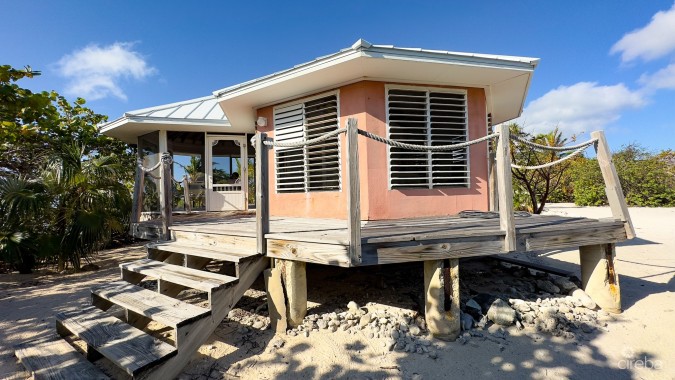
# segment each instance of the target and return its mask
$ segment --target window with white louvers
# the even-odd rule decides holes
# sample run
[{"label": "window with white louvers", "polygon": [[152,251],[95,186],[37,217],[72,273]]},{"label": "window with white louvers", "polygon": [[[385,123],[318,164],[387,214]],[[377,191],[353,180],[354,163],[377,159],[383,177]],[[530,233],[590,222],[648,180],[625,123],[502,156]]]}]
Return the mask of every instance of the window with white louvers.
[{"label": "window with white louvers", "polygon": [[[412,144],[437,146],[466,142],[468,138],[466,92],[460,91],[403,87],[387,87],[387,97],[388,137],[393,140]],[[434,152],[414,151],[393,147],[389,147],[389,181],[391,189],[416,188],[469,187],[469,169],[468,148],[450,151]]]},{"label": "window with white louvers", "polygon": [[[276,188],[279,193],[340,190],[340,172],[339,137],[335,136],[318,144],[295,148],[275,148],[276,156]],[[338,94],[333,94],[291,104],[275,107],[274,114],[275,142],[292,142],[315,138],[339,128],[338,101]]]}]

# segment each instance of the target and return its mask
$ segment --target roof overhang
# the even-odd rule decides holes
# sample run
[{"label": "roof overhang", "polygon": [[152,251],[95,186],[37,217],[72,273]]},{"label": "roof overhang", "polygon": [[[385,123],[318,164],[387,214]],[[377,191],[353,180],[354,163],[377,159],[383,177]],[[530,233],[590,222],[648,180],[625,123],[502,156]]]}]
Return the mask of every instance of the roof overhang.
[{"label": "roof overhang", "polygon": [[539,60],[535,58],[491,55],[401,48],[370,44],[360,39],[350,48],[283,71],[214,92],[215,96],[232,125],[253,125],[256,117],[256,109],[362,80],[369,80],[413,84],[424,84],[481,88],[485,89],[488,108],[494,124],[517,118],[522,111],[533,72]]},{"label": "roof overhang", "polygon": [[130,116],[126,115],[122,117],[104,125],[101,129],[101,133],[111,137],[117,138],[129,144],[137,144],[137,137],[148,133],[160,130],[170,131],[191,132],[234,133],[250,133],[253,129],[251,125],[249,128],[233,128],[227,120],[206,120],[176,119],[156,117]]}]

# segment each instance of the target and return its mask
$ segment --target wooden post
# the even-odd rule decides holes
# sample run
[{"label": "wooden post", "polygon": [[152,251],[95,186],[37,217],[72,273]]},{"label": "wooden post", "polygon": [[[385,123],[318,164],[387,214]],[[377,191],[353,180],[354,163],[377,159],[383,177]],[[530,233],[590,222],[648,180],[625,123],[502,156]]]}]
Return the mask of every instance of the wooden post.
[{"label": "wooden post", "polygon": [[163,153],[160,157],[161,162],[160,169],[160,204],[162,219],[162,240],[171,240],[169,228],[172,222],[172,184],[170,160],[167,153]]},{"label": "wooden post", "polygon": [[191,209],[191,202],[189,188],[189,183],[188,176],[184,174],[182,182],[184,197],[184,208],[187,213],[190,214],[192,210]]},{"label": "wooden post", "polygon": [[[493,140],[488,142],[488,179],[489,201],[489,211],[495,212],[499,210],[498,203],[497,174],[496,171],[496,155],[495,151],[497,142]],[[492,128],[488,129],[488,133],[492,133]]]},{"label": "wooden post", "polygon": [[505,232],[504,245],[504,252],[516,251],[516,241],[515,224],[513,208],[513,195],[511,165],[510,150],[510,138],[508,125],[502,123],[499,127],[500,134],[497,146],[496,157],[496,165],[498,196],[498,200],[500,219],[500,229]]},{"label": "wooden post", "polygon": [[274,270],[281,270],[281,278],[283,283],[284,293],[287,298],[286,300],[287,322],[289,326],[296,327],[303,324],[303,320],[307,313],[307,289],[306,266],[305,262],[286,260],[281,260],[277,259]]},{"label": "wooden post", "polygon": [[262,255],[265,255],[267,250],[265,235],[269,232],[269,205],[268,188],[269,184],[268,177],[268,165],[267,148],[263,143],[267,135],[264,133],[257,133],[255,144],[256,156],[255,160],[256,170],[256,226],[257,252]]},{"label": "wooden post", "polygon": [[596,304],[606,311],[614,313],[620,313],[622,309],[621,304],[621,298],[619,282],[619,277],[614,265],[615,249],[614,244],[603,244],[599,245],[583,246],[579,248],[582,286],[583,290],[587,293]]},{"label": "wooden post", "polygon": [[[424,262],[425,310],[425,317],[428,329],[434,337],[441,339],[454,341],[459,335],[461,331],[460,316],[460,300],[459,277],[458,259],[449,259],[449,276],[444,276],[444,260],[432,260]],[[446,306],[446,287],[449,291],[448,297],[450,304]]]},{"label": "wooden post", "polygon": [[595,148],[598,163],[602,173],[605,184],[605,190],[610,208],[612,212],[613,217],[623,221],[628,240],[636,237],[634,229],[627,206],[626,202],[612,158],[612,156],[603,131],[595,131],[591,133],[591,137],[598,139]]},{"label": "wooden post", "polygon": [[142,214],[143,204],[143,199],[144,183],[145,173],[141,167],[140,161],[137,165],[136,169],[133,193],[132,202],[132,210],[130,224],[130,233],[133,237],[136,227],[135,225],[139,223]]},{"label": "wooden post", "polygon": [[350,240],[350,247],[349,251],[351,266],[359,265],[361,262],[361,222],[360,199],[359,157],[358,148],[358,126],[357,119],[353,118],[349,118],[347,124],[347,167],[348,187],[347,191],[348,201],[348,232]]}]

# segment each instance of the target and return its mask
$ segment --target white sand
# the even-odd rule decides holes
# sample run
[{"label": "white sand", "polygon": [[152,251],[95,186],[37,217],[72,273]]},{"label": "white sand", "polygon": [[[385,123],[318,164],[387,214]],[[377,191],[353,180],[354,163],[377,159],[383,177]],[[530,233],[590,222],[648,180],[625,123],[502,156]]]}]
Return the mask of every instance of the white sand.
[{"label": "white sand", "polygon": [[[347,378],[412,378],[416,375],[426,379],[457,378],[536,379],[545,378],[608,379],[675,379],[675,209],[630,208],[639,238],[618,245],[616,266],[620,275],[624,312],[608,325],[608,331],[599,331],[572,341],[536,333],[512,329],[504,345],[474,337],[466,344],[436,342],[439,357],[435,360],[423,355],[387,351],[380,340],[372,341],[364,334],[331,333],[323,330],[306,337],[282,336],[286,343],[281,349],[272,349],[270,342],[274,339],[269,330],[246,336],[235,333],[240,321],[225,321],[181,377],[198,379]],[[65,276],[38,276],[0,275],[0,378],[26,378],[13,356],[11,346],[30,338],[53,333],[53,316],[56,312],[80,307],[88,302],[88,286],[117,278],[118,272],[115,264],[142,256],[142,251],[137,247],[106,252],[101,271]],[[376,298],[385,293],[369,282],[377,273],[338,271],[334,279],[328,278],[330,292],[324,291],[313,299],[310,288],[310,306],[331,311],[336,307],[342,307],[357,294],[362,298],[392,304]],[[610,217],[609,208],[580,208],[569,205],[553,205],[546,212],[571,216]],[[568,251],[542,255],[536,259],[572,271],[578,271],[578,252]],[[249,314],[248,309],[265,301],[255,290],[242,302],[243,314]],[[389,284],[389,296],[405,291]],[[360,281],[344,281],[345,274],[353,273]]]}]

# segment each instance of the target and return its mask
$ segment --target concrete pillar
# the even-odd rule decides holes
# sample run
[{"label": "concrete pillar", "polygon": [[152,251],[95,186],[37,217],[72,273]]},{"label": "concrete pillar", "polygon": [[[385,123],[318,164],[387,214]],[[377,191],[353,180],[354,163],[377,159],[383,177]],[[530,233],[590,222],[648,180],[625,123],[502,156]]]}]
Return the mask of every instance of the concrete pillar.
[{"label": "concrete pillar", "polygon": [[450,259],[448,268],[444,268],[444,260],[440,260],[424,261],[424,268],[425,314],[427,326],[432,335],[438,339],[454,341],[459,335],[461,331],[460,320],[460,305],[459,272],[458,259]]},{"label": "concrete pillar", "polygon": [[601,244],[597,245],[583,246],[579,248],[580,256],[581,276],[583,290],[593,299],[597,305],[607,312],[618,313],[622,312],[619,278],[614,265],[615,249],[614,244]]},{"label": "concrete pillar", "polygon": [[301,325],[307,313],[307,290],[306,267],[306,263],[304,262],[285,260],[276,260],[276,267],[280,269],[286,298],[288,326],[293,327]]},{"label": "concrete pillar", "polygon": [[285,333],[288,327],[286,301],[283,290],[281,270],[278,268],[268,269],[264,271],[264,276],[267,295],[268,310],[272,328],[275,332],[281,334]]}]

